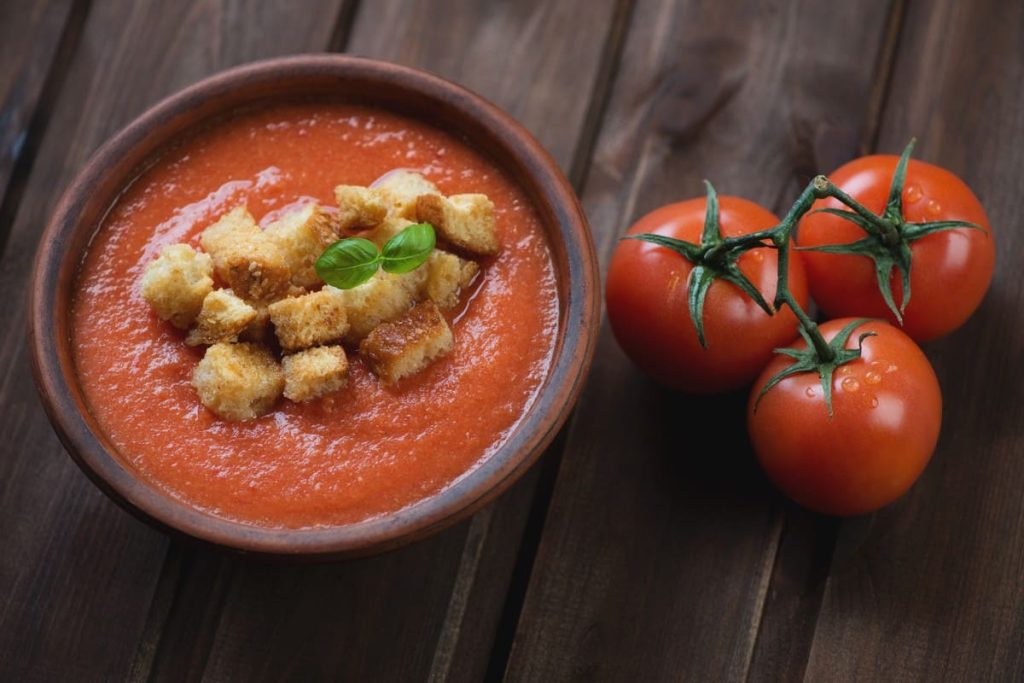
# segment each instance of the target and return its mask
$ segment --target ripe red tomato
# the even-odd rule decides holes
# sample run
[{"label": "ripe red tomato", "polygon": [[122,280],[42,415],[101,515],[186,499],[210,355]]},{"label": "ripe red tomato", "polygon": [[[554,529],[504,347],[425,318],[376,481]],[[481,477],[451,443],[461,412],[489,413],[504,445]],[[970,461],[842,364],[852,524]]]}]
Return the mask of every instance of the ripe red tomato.
[{"label": "ripe red tomato", "polygon": [[[701,393],[715,393],[739,388],[752,381],[771,357],[773,348],[789,342],[796,335],[796,319],[787,307],[770,317],[755,302],[732,283],[715,280],[706,295],[703,316],[707,348],[701,347],[688,310],[688,279],[693,266],[685,257],[666,248],[638,240],[621,241],[612,258],[606,284],[606,304],[612,329],[621,347],[642,370],[669,388]],[[627,234],[654,233],[699,244],[706,212],[706,199],[700,198],[664,206],[641,218]],[[779,220],[767,210],[745,199],[720,197],[720,231],[725,238],[773,227]],[[742,254],[737,266],[770,303],[776,294],[777,254],[773,249],[760,248]],[[808,297],[806,280],[798,255],[792,252],[789,270],[789,286],[800,306],[806,306]]]},{"label": "ripe red tomato", "polygon": [[[818,373],[803,373],[790,376],[766,392],[758,405],[757,398],[768,379],[793,362],[789,357],[778,355],[764,370],[752,389],[748,410],[748,428],[755,452],[768,477],[793,500],[811,509],[828,514],[851,515],[873,511],[895,500],[913,484],[929,461],[937,441],[941,420],[941,393],[934,371],[921,350],[905,333],[883,321],[868,321],[855,328],[845,348],[856,348],[860,334],[870,331],[877,335],[863,339],[861,357],[837,368],[832,383],[833,416],[829,417]],[[851,318],[825,322],[819,329],[829,341]],[[793,347],[806,348],[802,341]]]},{"label": "ripe red tomato", "polygon": [[[986,232],[964,228],[930,234],[912,242],[911,297],[904,314],[903,330],[917,341],[925,341],[947,334],[962,325],[979,305],[991,280],[995,255],[995,247],[987,217],[979,201],[962,180],[943,168],[910,159],[903,191],[903,217],[910,222],[957,220],[972,222],[985,228]],[[801,254],[806,268],[812,297],[827,317],[856,316],[877,317],[897,322],[879,292],[874,264],[871,259],[857,255],[819,253],[805,250]],[[839,168],[828,179],[874,213],[881,214],[885,206],[898,156],[876,155],[857,159]],[[853,223],[840,217],[822,213],[808,213],[799,224],[797,243],[802,247],[855,242],[865,237],[864,231]],[[894,269],[890,279],[894,299],[898,306],[903,299],[899,272]],[[816,202],[814,208],[843,208],[837,200],[830,198]]]}]

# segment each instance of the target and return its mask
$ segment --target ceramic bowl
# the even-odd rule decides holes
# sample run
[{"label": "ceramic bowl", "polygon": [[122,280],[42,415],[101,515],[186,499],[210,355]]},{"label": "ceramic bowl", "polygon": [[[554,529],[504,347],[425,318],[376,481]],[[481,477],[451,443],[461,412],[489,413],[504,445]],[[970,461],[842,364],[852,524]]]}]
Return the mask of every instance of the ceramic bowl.
[{"label": "ceramic bowl", "polygon": [[[67,189],[46,228],[37,255],[31,282],[29,331],[35,377],[46,410],[64,446],[84,472],[111,498],[157,527],[245,552],[313,558],[327,558],[374,553],[426,536],[471,514],[510,486],[536,460],[566,420],[579,393],[593,354],[599,318],[599,272],[585,216],[572,189],[553,159],[524,128],[496,106],[457,85],[425,72],[383,62],[337,55],[305,55],[253,63],[215,75],[177,93],[148,110],[99,149]],[[216,517],[171,497],[146,482],[119,455],[90,413],[76,374],[69,331],[70,304],[81,260],[106,211],[156,151],[205,122],[252,103],[299,98],[319,98],[356,103],[399,112],[459,136],[505,171],[531,198],[546,230],[555,263],[560,301],[560,330],[548,376],[532,406],[504,444],[451,486],[411,506],[384,516],[349,525],[310,529],[261,528]]]}]

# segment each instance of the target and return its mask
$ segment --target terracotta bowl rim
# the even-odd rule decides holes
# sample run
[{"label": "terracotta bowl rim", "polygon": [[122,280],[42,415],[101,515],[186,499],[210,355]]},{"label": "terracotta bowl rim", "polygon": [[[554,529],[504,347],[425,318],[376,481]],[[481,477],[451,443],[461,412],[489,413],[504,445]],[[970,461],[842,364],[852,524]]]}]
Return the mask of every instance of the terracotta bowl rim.
[{"label": "terracotta bowl rim", "polygon": [[[106,494],[134,514],[157,527],[230,549],[266,555],[317,559],[363,555],[386,550],[423,537],[463,519],[505,490],[535,462],[568,418],[593,359],[599,320],[599,271],[593,241],[579,200],[555,161],[519,123],[496,106],[467,89],[425,71],[376,60],[342,55],[308,54],[254,62],[214,74],[163,99],[119,131],[94,153],[62,196],[43,233],[30,280],[28,333],[34,375],[45,409],[61,441],[76,463]],[[500,150],[499,165],[515,168],[514,178],[548,209],[547,233],[553,246],[560,240],[564,246],[563,268],[555,265],[562,284],[559,342],[545,381],[529,409],[504,444],[458,480],[424,500],[396,512],[349,525],[301,529],[264,528],[227,520],[198,510],[147,483],[122,461],[85,409],[72,361],[66,309],[58,312],[57,297],[76,282],[69,270],[77,271],[83,252],[70,248],[73,235],[94,234],[99,224],[81,217],[82,208],[103,181],[116,175],[121,190],[132,178],[117,167],[128,154],[145,147],[144,158],[168,141],[152,144],[199,102],[221,99],[226,107],[237,90],[310,78],[366,81],[397,93],[446,106],[477,127],[490,144]],[[109,208],[117,193],[104,200]],[[190,129],[209,117],[185,125]]]}]

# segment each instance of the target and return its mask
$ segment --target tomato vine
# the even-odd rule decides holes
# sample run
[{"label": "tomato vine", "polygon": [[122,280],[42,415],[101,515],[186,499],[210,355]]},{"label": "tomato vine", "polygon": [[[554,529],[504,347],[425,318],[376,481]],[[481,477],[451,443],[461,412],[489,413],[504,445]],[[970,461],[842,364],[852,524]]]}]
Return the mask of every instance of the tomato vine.
[{"label": "tomato vine", "polygon": [[[688,308],[701,345],[707,347],[703,325],[703,307],[707,292],[714,280],[719,279],[735,285],[770,315],[786,305],[798,319],[798,332],[807,343],[806,348],[778,348],[775,352],[792,358],[793,362],[768,380],[758,396],[758,403],[768,390],[790,375],[815,372],[819,375],[828,412],[832,416],[832,380],[835,369],[860,357],[863,340],[875,334],[870,331],[859,336],[856,348],[847,349],[846,344],[854,330],[868,319],[859,319],[845,326],[830,342],[825,339],[817,325],[795,299],[788,285],[789,261],[793,236],[800,219],[811,211],[815,201],[833,197],[847,209],[826,208],[815,211],[836,215],[855,224],[866,233],[866,237],[852,243],[810,247],[806,250],[840,254],[854,254],[869,258],[874,262],[878,286],[887,305],[899,322],[910,298],[911,242],[933,233],[960,228],[985,230],[981,226],[963,221],[906,222],[903,217],[902,198],[908,163],[915,141],[911,140],[899,159],[890,188],[887,205],[881,215],[876,215],[822,175],[814,176],[779,223],[767,229],[733,237],[722,237],[717,194],[710,182],[705,181],[707,196],[704,227],[699,244],[651,233],[632,235],[625,238],[649,242],[677,252],[693,264],[688,283]],[[738,260],[745,252],[759,248],[774,248],[779,253],[776,295],[771,306],[739,268]],[[894,301],[890,279],[894,268],[901,274],[903,297],[898,307]]]}]

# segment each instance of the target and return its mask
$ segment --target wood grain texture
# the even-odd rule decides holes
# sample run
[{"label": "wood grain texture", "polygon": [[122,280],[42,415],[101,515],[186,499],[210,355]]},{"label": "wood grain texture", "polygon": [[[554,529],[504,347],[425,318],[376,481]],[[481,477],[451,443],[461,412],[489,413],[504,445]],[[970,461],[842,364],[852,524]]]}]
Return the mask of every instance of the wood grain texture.
[{"label": "wood grain texture", "polygon": [[[1017,3],[907,0],[839,4],[819,0],[719,3],[661,0],[586,2],[411,0],[303,3],[221,0],[163,3],[8,0],[0,6],[0,208],[0,291],[10,296],[1,318],[0,381],[0,680],[477,680],[502,673],[512,631],[518,626],[507,669],[508,680],[1024,680],[1024,501],[1024,388],[1024,288],[1017,273],[1024,249],[1014,198],[1023,171],[1024,8]],[[38,406],[24,353],[22,292],[40,229],[62,188],[96,145],[153,101],[214,70],[266,55],[342,48],[429,69],[474,88],[521,119],[586,189],[584,200],[605,261],[625,225],[656,205],[700,193],[699,179],[781,210],[813,172],[829,170],[868,147],[892,153],[917,134],[919,158],[949,166],[973,187],[987,208],[999,246],[996,278],[986,302],[963,330],[926,348],[940,376],[946,401],[944,431],[933,464],[906,498],[876,515],[842,523],[805,513],[783,500],[759,474],[744,436],[742,395],[701,402],[657,389],[625,360],[607,329],[559,466],[557,448],[497,503],[439,536],[387,555],[345,564],[295,567],[262,563],[165,538],[113,506],[70,464]],[[534,556],[526,519],[539,527],[547,517],[521,617],[518,602]],[[550,511],[537,491],[544,464],[559,473]],[[716,424],[721,432],[692,435],[692,425]],[[619,64],[616,35],[627,28],[625,52]]]},{"label": "wood grain texture", "polygon": [[[744,435],[745,395],[732,395],[703,401],[661,390],[631,367],[605,328],[594,370],[574,421],[507,672],[509,680],[743,680],[749,673],[776,557],[788,508],[760,475]],[[681,3],[652,0],[639,2],[584,194],[584,204],[605,258],[629,223],[656,206],[699,194],[701,177],[712,178],[721,193],[742,195],[779,210],[787,206],[813,173],[855,155],[864,130],[875,72],[874,57],[883,44],[887,3],[855,8],[824,2],[774,3]],[[794,567],[795,574],[813,576],[813,569]]]},{"label": "wood grain texture", "polygon": [[837,520],[799,510],[795,504],[790,504],[784,515],[782,531],[746,679],[771,683],[802,680],[813,639],[830,561],[836,546]]},{"label": "wood grain texture", "polygon": [[167,548],[166,538],[139,523],[109,502],[85,479],[62,450],[36,400],[25,351],[23,290],[40,230],[61,191],[90,152],[111,133],[157,99],[215,69],[260,57],[327,44],[338,2],[323,2],[297,18],[290,3],[260,3],[257,8],[233,2],[153,3],[107,1],[92,7],[41,144],[0,264],[0,290],[12,295],[0,314],[0,328],[10,331],[0,340],[0,399],[2,403],[0,478],[0,596],[0,680],[119,680],[129,673]]},{"label": "wood grain texture", "polygon": [[[76,38],[84,17],[83,5],[79,3],[77,9],[73,0],[12,0],[0,6],[0,78],[0,246],[5,240],[7,229],[17,208],[25,178],[34,158],[39,136],[45,128],[52,97],[59,91],[66,73],[66,58],[75,48]],[[16,187],[9,197],[8,190],[12,184]]]},{"label": "wood grain texture", "polygon": [[[838,519],[809,513],[790,502],[784,516],[782,532],[746,680],[771,682],[803,680],[831,558],[847,552],[849,535],[844,536],[844,544],[837,546]],[[896,50],[905,13],[905,0],[892,0],[889,5],[883,38],[875,60],[873,83],[865,104],[865,115],[858,148],[861,153],[868,153],[876,143],[884,102],[890,86]],[[827,172],[832,169],[822,167],[819,171]]]},{"label": "wood grain texture", "polygon": [[1017,85],[1024,80],[1024,8],[1018,3],[913,2],[909,3],[891,88],[880,129],[879,150],[896,154],[912,135],[920,140],[914,156],[947,167],[965,180],[980,198],[990,218],[998,252],[994,282],[979,311],[960,331],[925,348],[935,366],[944,393],[944,423],[938,449],[923,477],[905,498],[866,521],[848,523],[840,535],[847,551],[833,560],[807,670],[809,680],[1024,681],[1024,496],[1024,326],[1024,288],[1020,276],[1024,245],[1018,200],[1024,160],[1019,141],[1024,133],[1024,94]]},{"label": "wood grain texture", "polygon": [[[484,675],[532,501],[539,464],[506,494],[465,523],[396,553],[333,567],[297,567],[237,565],[211,649],[206,677],[211,680],[311,680],[340,677],[353,680],[478,680]],[[506,109],[532,130],[564,168],[569,166],[583,137],[591,101],[602,77],[602,54],[620,4],[613,2],[462,2],[419,0],[404,2],[361,4],[345,51],[427,69],[474,90]],[[588,41],[557,40],[571,28],[593,37]]]}]

